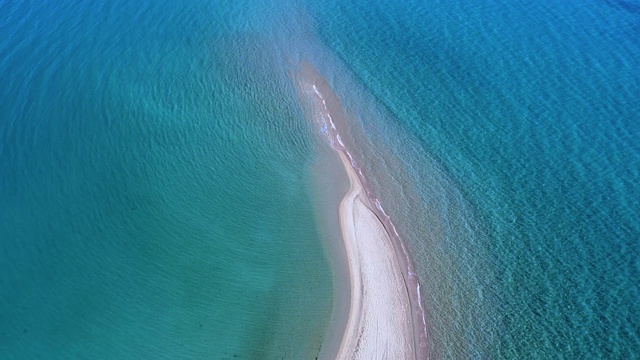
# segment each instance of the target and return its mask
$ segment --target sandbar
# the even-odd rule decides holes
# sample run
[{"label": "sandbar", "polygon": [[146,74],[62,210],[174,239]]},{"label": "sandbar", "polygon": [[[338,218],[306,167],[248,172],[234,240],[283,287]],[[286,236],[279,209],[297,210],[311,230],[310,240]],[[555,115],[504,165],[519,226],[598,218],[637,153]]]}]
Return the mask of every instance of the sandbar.
[{"label": "sandbar", "polygon": [[340,205],[340,221],[347,254],[351,284],[351,303],[346,329],[337,355],[337,359],[414,359],[413,332],[410,302],[400,265],[389,237],[382,223],[373,211],[358,177],[344,153],[338,152],[348,174],[351,184],[350,188]]},{"label": "sandbar", "polygon": [[346,255],[350,282],[350,305],[343,335],[335,355],[336,359],[411,359],[422,358],[422,346],[416,347],[416,336],[410,292],[405,274],[407,268],[399,254],[381,217],[379,203],[374,204],[363,183],[363,174],[355,165],[354,160],[348,150],[351,145],[345,126],[346,116],[337,97],[323,78],[310,65],[302,64],[302,69],[296,76],[301,98],[308,106],[309,116],[341,160],[350,182],[350,187],[339,206],[340,227]]}]

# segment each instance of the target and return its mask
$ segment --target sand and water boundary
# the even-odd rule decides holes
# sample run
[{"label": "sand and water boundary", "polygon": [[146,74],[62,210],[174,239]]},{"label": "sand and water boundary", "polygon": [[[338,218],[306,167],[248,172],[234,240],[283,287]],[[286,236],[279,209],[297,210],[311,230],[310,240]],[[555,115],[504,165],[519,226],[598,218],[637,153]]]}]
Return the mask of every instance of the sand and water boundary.
[{"label": "sand and water boundary", "polygon": [[308,116],[320,130],[339,157],[349,180],[349,189],[339,205],[339,221],[347,262],[350,290],[347,320],[342,322],[343,334],[333,355],[339,359],[383,358],[406,359],[426,359],[426,331],[425,318],[419,296],[419,283],[408,254],[393,224],[380,203],[367,187],[366,180],[349,151],[349,139],[343,130],[346,117],[339,100],[326,81],[309,64],[301,64],[299,73],[295,77],[300,95],[310,107]]}]

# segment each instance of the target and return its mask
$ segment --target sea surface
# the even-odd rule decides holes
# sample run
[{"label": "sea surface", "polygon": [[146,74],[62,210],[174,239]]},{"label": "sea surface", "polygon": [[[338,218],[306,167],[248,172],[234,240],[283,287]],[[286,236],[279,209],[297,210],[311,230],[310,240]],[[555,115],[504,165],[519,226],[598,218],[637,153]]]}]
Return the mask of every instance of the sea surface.
[{"label": "sea surface", "polygon": [[292,80],[302,60],[314,66],[341,99],[350,121],[351,152],[409,250],[420,280],[421,297],[426,312],[430,358],[630,359],[640,357],[640,35],[640,2],[633,0],[555,1],[494,0],[446,1],[222,1],[200,0],[28,1],[0,0],[0,329],[0,359],[122,358],[311,359],[325,353],[344,288],[335,251],[337,231],[326,228],[328,209],[340,198],[318,199],[332,187],[323,170],[332,168],[320,130],[306,120]]}]

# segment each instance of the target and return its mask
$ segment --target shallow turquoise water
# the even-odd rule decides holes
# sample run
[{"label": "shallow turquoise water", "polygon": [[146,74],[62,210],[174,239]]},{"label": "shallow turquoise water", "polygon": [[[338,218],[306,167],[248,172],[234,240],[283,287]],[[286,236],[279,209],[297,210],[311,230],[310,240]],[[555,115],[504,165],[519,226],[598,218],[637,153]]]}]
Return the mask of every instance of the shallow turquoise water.
[{"label": "shallow turquoise water", "polygon": [[0,34],[0,73],[4,82],[0,90],[0,358],[164,357],[169,358],[313,358],[324,339],[333,304],[332,272],[315,209],[312,175],[318,139],[303,118],[288,75],[300,60],[311,61],[329,81],[352,118],[353,152],[412,253],[421,279],[422,296],[427,312],[432,358],[634,358],[639,348],[640,200],[639,93],[640,43],[636,37],[640,6],[631,1],[560,2],[556,1],[444,1],[260,2],[225,4],[213,1],[72,2],[38,3],[0,0]]},{"label": "shallow turquoise water", "polygon": [[308,358],[316,355],[323,339],[332,308],[332,276],[316,224],[309,186],[308,164],[314,157],[295,98],[284,68],[267,68],[266,59],[250,51],[272,37],[268,29],[256,29],[246,35],[222,25],[235,17],[249,23],[261,21],[206,2],[19,2],[0,2],[3,35],[0,71],[3,80],[0,131],[0,269],[0,358],[68,358]]}]

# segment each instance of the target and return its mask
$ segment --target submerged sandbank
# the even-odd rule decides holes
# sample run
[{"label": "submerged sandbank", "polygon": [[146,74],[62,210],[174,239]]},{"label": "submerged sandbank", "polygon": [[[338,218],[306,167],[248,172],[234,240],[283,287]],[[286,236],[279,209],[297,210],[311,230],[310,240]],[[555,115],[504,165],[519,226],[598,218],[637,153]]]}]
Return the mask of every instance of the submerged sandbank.
[{"label": "submerged sandbank", "polygon": [[308,105],[309,117],[321,131],[339,157],[349,178],[350,187],[339,207],[340,227],[348,265],[350,297],[348,317],[335,357],[340,359],[381,358],[401,359],[426,358],[423,339],[426,335],[423,312],[418,299],[418,284],[406,253],[389,218],[385,214],[380,203],[368,191],[362,174],[348,151],[349,139],[343,131],[343,125],[346,117],[338,99],[324,79],[311,67],[303,64],[297,80],[303,102]]}]

